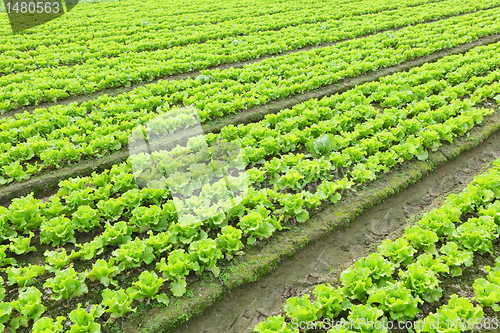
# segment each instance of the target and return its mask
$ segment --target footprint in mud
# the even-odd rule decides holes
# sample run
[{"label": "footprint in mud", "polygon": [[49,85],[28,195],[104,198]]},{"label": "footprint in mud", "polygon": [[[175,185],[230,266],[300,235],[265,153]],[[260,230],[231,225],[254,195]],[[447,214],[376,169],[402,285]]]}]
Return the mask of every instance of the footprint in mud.
[{"label": "footprint in mud", "polygon": [[457,171],[454,177],[459,184],[464,184],[469,182],[469,175],[467,171],[463,169]]},{"label": "footprint in mud", "polygon": [[247,331],[273,314],[274,312],[279,311],[283,303],[287,299],[296,295],[297,294],[291,285],[285,285],[284,290],[274,289],[265,300],[265,302],[259,303],[256,297],[246,308],[232,323],[226,332],[237,333]]},{"label": "footprint in mud", "polygon": [[435,197],[436,197],[450,190],[456,183],[454,176],[450,175],[446,175],[446,176],[442,178],[437,180],[438,185],[430,187],[428,192],[430,196]]},{"label": "footprint in mud", "polygon": [[351,260],[356,260],[360,258],[365,254],[366,250],[366,246],[364,245],[359,244],[355,244],[350,246],[349,256]]},{"label": "footprint in mud", "polygon": [[379,236],[377,237],[383,236],[388,233],[391,227],[390,218],[389,219],[390,214],[393,209],[394,208],[390,208],[385,214],[382,219],[378,220],[379,219],[372,219],[371,224],[371,233],[375,236]]},{"label": "footprint in mud", "polygon": [[298,281],[299,283],[302,287],[306,287],[311,286],[317,284],[320,279],[321,279],[321,274],[311,273],[305,278]]},{"label": "footprint in mud", "polygon": [[492,149],[487,150],[483,151],[481,155],[481,159],[490,160],[495,160],[499,158],[500,156],[500,151],[492,148]]},{"label": "footprint in mud", "polygon": [[403,209],[405,214],[405,217],[408,218],[413,215],[416,215],[420,213],[422,209],[422,207],[418,205],[410,205],[406,206],[402,206]]},{"label": "footprint in mud", "polygon": [[467,163],[468,169],[471,170],[476,170],[480,168],[484,164],[484,160],[479,158],[471,158]]}]

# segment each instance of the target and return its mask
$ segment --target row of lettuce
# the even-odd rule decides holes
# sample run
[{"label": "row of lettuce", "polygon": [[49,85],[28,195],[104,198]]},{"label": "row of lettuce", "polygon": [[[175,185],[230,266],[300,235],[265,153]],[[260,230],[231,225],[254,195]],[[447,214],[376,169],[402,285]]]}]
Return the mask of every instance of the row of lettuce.
[{"label": "row of lettuce", "polygon": [[[174,47],[173,52],[161,53],[165,59],[181,52],[185,58],[190,52],[193,59],[204,54],[214,56],[219,54],[222,62],[229,61],[222,56],[251,50],[246,44],[251,41],[254,46],[267,44],[270,36],[274,36],[274,43],[286,36],[280,30],[302,34],[308,27],[324,26],[323,32],[340,18],[336,26],[342,26],[349,17],[414,6],[420,4],[436,2],[436,0],[405,1],[397,4],[384,0],[380,0],[367,7],[365,1],[353,3],[339,2],[331,6],[316,2],[295,2],[281,3],[277,9],[262,1],[248,5],[237,15],[235,9],[219,11],[211,13],[200,12],[185,16],[167,15],[158,17],[158,10],[152,18],[151,12],[144,13],[144,8],[139,14],[136,8],[125,7],[126,11],[122,10],[106,15],[106,21],[99,20],[98,25],[90,20],[81,26],[75,26],[73,34],[79,37],[57,43],[51,41],[47,48],[48,35],[30,34],[22,37],[31,43],[30,49],[24,51],[22,42],[13,43],[11,36],[0,38],[0,43],[5,42],[0,49],[4,55],[0,64],[0,73],[9,74],[62,66],[71,66],[87,62],[95,67],[77,67],[80,71],[93,69],[92,73],[97,73],[96,68],[112,68],[125,59],[140,57],[144,59],[150,52]],[[146,24],[129,24],[115,18],[125,15],[140,19]],[[31,75],[38,77],[42,75],[57,75],[58,71],[35,71]],[[231,48],[231,42],[236,39],[244,44],[236,48]],[[192,46],[183,53],[177,46]],[[122,58],[111,62],[108,57],[118,57]],[[73,17],[69,20],[73,23],[78,22],[77,17]],[[168,12],[171,8],[161,8],[161,12]],[[267,40],[257,41],[267,35]],[[265,48],[259,52],[265,55]],[[487,8],[480,4],[478,8]],[[106,26],[106,30],[102,31],[102,26]],[[59,32],[55,31],[57,40]],[[259,54],[253,54],[254,59]]]},{"label": "row of lettuce", "polygon": [[378,247],[378,251],[357,261],[352,266],[341,273],[338,288],[326,283],[316,286],[313,293],[315,300],[311,302],[309,294],[290,298],[286,302],[283,315],[272,316],[253,329],[260,333],[291,333],[315,328],[328,329],[328,333],[388,332],[389,322],[400,322],[402,328],[411,328],[418,333],[457,332],[471,331],[475,327],[494,330],[499,326],[498,319],[484,318],[483,307],[489,307],[497,313],[500,309],[500,256],[496,260],[495,267],[484,266],[485,278],[478,278],[473,284],[475,305],[467,298],[452,294],[448,302],[418,321],[416,315],[421,312],[423,303],[434,303],[442,299],[441,281],[462,275],[462,268],[472,266],[475,255],[496,254],[492,245],[499,238],[500,214],[500,160],[497,160],[489,171],[476,177],[461,193],[449,195],[443,205],[427,213],[414,225],[407,228],[403,236],[395,240],[386,240]]},{"label": "row of lettuce", "polygon": [[[347,16],[345,27],[336,20],[302,25],[276,31],[265,31],[238,37],[230,37],[199,44],[191,44],[185,47],[166,48],[153,51],[123,53],[116,57],[100,57],[75,66],[48,68],[13,74],[0,77],[0,110],[9,110],[20,106],[37,104],[43,101],[54,101],[73,95],[81,95],[110,88],[121,87],[170,75],[204,69],[224,63],[232,63],[244,60],[254,59],[271,54],[275,55],[285,51],[361,35],[372,32],[372,29],[359,29],[360,21],[354,25]],[[419,22],[432,20],[460,13],[466,13],[498,5],[497,1],[491,0],[478,5],[476,0],[468,8],[453,6],[451,10],[444,6],[431,10],[431,15],[421,15],[422,10],[428,11],[429,8],[419,8],[417,16],[422,18],[415,18],[415,13],[401,23],[400,19],[401,11],[385,13],[379,18],[376,14],[366,18],[369,22],[361,21],[362,27],[377,21],[376,31],[394,27],[394,22],[400,22],[397,27]],[[297,34],[304,37],[296,38]]]},{"label": "row of lettuce", "polygon": [[[61,182],[59,192],[46,203],[30,196],[15,199],[8,208],[0,208],[1,236],[0,259],[7,275],[7,298],[0,306],[5,312],[2,321],[10,324],[11,330],[34,323],[34,330],[56,329],[64,319],[41,317],[45,310],[41,291],[34,286],[42,277],[53,301],[75,299],[79,302],[88,294],[88,281],[98,281],[94,288],[100,290],[101,304],[85,309],[79,307],[68,314],[76,332],[81,326],[100,325],[94,321],[104,313],[116,319],[133,310],[132,302],[145,298],[168,304],[169,298],[183,295],[186,291],[186,277],[208,271],[217,275],[222,257],[229,259],[242,250],[244,245],[268,238],[292,221],[303,222],[325,201],[338,202],[342,191],[374,179],[382,172],[387,172],[400,163],[415,158],[426,159],[428,150],[437,150],[442,143],[463,135],[493,110],[475,107],[482,102],[498,95],[499,63],[498,44],[478,48],[463,55],[450,56],[407,72],[398,73],[321,100],[312,100],[269,116],[257,123],[226,127],[221,133],[191,138],[187,147],[178,147],[168,152],[156,152],[148,156],[138,155],[108,171]],[[225,143],[235,143],[239,157],[233,167],[237,172],[229,174],[217,163],[216,152],[233,153],[231,149],[224,150]],[[13,257],[32,254],[39,242],[53,247],[44,253],[45,264],[19,265]],[[116,277],[134,269],[141,272],[137,281],[117,285]],[[93,260],[92,267],[79,273],[75,269],[76,264]],[[98,234],[90,241],[79,243],[75,239],[92,231]],[[133,164],[160,159],[158,164],[143,165],[134,172]],[[69,254],[63,246],[71,242],[78,243]],[[171,175],[168,188],[162,176],[167,170]],[[374,102],[386,108],[381,112],[372,106]],[[210,147],[212,154],[203,153],[201,147]],[[237,195],[227,196],[228,186]],[[17,294],[17,301],[8,299]],[[146,187],[138,186],[142,181]]]},{"label": "row of lettuce", "polygon": [[[153,3],[139,4],[132,0],[122,0],[121,3],[98,1],[90,5],[79,6],[77,11],[72,11],[70,15],[66,15],[47,23],[46,27],[50,28],[54,34],[47,34],[47,30],[40,27],[24,31],[22,35],[18,35],[19,45],[14,42],[8,25],[1,25],[2,37],[2,51],[19,50],[24,51],[35,50],[42,45],[54,47],[62,46],[67,42],[83,42],[99,37],[112,39],[118,30],[124,34],[133,35],[134,30],[148,32],[164,28],[172,29],[177,25],[194,25],[221,22],[234,19],[238,17],[234,10],[242,9],[241,16],[262,15],[289,10],[289,5],[283,4],[283,10],[266,0],[261,0],[257,9],[254,2],[243,0],[236,3],[230,1],[225,4],[215,1],[197,2],[184,2],[181,7],[178,3],[171,1],[161,1]],[[65,28],[68,22],[72,23],[77,35],[73,35]],[[99,29],[99,24],[105,24],[110,30],[105,32]],[[120,14],[128,17],[129,21],[117,20]],[[149,21],[149,27],[141,24],[145,20]],[[91,15],[97,12],[104,14],[98,17]],[[304,1],[305,6],[313,1]],[[85,4],[81,0],[78,4]],[[169,15],[163,15],[168,11]],[[294,7],[298,9],[303,7]]]},{"label": "row of lettuce", "polygon": [[[146,24],[124,30],[119,28],[119,33],[105,37],[98,33],[80,33],[85,39],[75,42],[68,42],[48,47],[41,46],[26,52],[14,49],[5,51],[5,56],[0,63],[0,73],[9,74],[36,70],[29,75],[13,76],[17,82],[21,79],[29,80],[29,77],[52,76],[59,79],[61,74],[73,78],[77,72],[86,71],[86,78],[99,73],[99,69],[116,67],[120,63],[126,60],[130,66],[138,67],[137,59],[155,58],[155,62],[160,59],[174,58],[178,60],[186,57],[210,60],[220,59],[220,63],[237,60],[248,58],[253,59],[270,52],[274,54],[298,47],[314,42],[306,39],[296,45],[291,44],[290,33],[304,34],[308,27],[317,30],[322,36],[326,35],[325,30],[332,30],[333,26],[342,26],[353,16],[397,9],[437,1],[433,0],[405,1],[397,5],[384,0],[373,3],[372,7],[366,6],[366,1],[357,2],[353,4],[343,3],[325,7],[316,2],[308,3],[296,3],[290,2],[274,10],[267,8],[245,11],[242,17],[233,17],[227,21],[220,19],[213,23],[203,23],[203,20],[181,20],[177,17],[165,16],[176,23],[161,24],[153,23],[153,29]],[[74,71],[64,67],[60,70],[37,70],[38,69],[77,65]],[[102,23],[112,32],[116,23],[123,25],[122,21]],[[199,62],[192,62],[190,70],[206,68]],[[275,44],[274,49],[264,47],[271,39]],[[252,46],[260,49],[250,53]],[[95,27],[90,22],[84,28]],[[155,52],[166,49],[172,49],[167,52]],[[488,8],[480,4],[478,8]],[[79,66],[88,62],[88,66]],[[147,15],[142,20],[148,21]],[[397,10],[388,13],[401,12]],[[20,46],[12,45],[15,49]],[[365,18],[370,19],[371,14]],[[320,8],[321,14],[317,15]],[[194,16],[199,18],[199,13]]]},{"label": "row of lettuce", "polygon": [[348,41],[335,46],[266,60],[242,68],[208,72],[194,80],[168,81],[144,87],[116,97],[101,97],[89,102],[41,109],[0,120],[0,183],[22,182],[44,170],[61,167],[78,161],[83,158],[101,157],[127,145],[131,131],[139,124],[161,121],[155,125],[163,134],[179,130],[192,125],[193,118],[185,115],[181,109],[169,105],[183,104],[198,108],[198,118],[201,123],[240,111],[253,106],[318,88],[336,82],[345,77],[354,77],[369,71],[398,64],[440,50],[475,40],[480,37],[498,32],[498,15],[492,15],[498,8],[420,26],[405,28],[393,33],[384,33],[357,40]]}]

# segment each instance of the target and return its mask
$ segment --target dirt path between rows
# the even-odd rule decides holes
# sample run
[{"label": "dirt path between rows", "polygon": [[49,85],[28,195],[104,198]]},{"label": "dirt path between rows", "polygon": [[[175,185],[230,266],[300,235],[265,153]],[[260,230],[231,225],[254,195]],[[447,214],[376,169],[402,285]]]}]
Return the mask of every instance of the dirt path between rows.
[{"label": "dirt path between rows", "polygon": [[174,333],[220,333],[224,332],[239,333],[249,330],[268,316],[282,309],[284,301],[304,289],[326,280],[342,268],[372,251],[376,245],[384,239],[401,233],[409,218],[414,221],[422,214],[440,205],[447,194],[460,192],[471,181],[474,176],[484,171],[486,164],[500,157],[500,132],[496,132],[477,147],[461,154],[458,158],[439,167],[419,182],[390,197],[383,203],[367,210],[344,229],[338,228],[332,233],[309,245],[304,249],[297,252],[293,260],[286,259],[272,272],[258,281],[235,289],[230,293],[225,293],[223,300],[219,301],[199,315],[177,329]]}]

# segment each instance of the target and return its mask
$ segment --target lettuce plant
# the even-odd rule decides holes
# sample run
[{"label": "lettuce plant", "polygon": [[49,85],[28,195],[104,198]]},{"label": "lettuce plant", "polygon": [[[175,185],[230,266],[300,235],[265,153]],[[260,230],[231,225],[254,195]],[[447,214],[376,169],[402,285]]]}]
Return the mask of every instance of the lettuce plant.
[{"label": "lettuce plant", "polygon": [[[289,188],[293,190],[302,189],[303,183],[304,183],[303,178],[304,178],[302,174],[296,169],[293,169],[289,170],[275,182],[278,189],[281,191],[285,190],[285,189]],[[270,183],[273,184],[274,183],[274,182]]]},{"label": "lettuce plant", "polygon": [[481,306],[473,306],[468,299],[460,297],[453,293],[448,303],[442,306],[434,313],[429,314],[426,318],[415,323],[416,332],[421,333],[425,332],[432,333],[453,333],[467,331],[473,329],[474,325],[479,323],[483,319],[484,315]]},{"label": "lettuce plant", "polygon": [[71,258],[67,253],[65,248],[61,248],[54,251],[52,251],[46,250],[44,253],[46,260],[47,265],[45,267],[46,270],[50,272],[54,273],[59,270],[65,266],[70,262]]},{"label": "lettuce plant", "polygon": [[[450,208],[441,207],[433,210],[424,215],[421,220],[417,222],[417,225],[425,229],[433,231],[438,237],[442,237],[447,236],[455,229],[455,224],[452,222],[459,222],[460,211],[457,208],[454,213],[449,211]],[[458,216],[455,214],[458,212]]]},{"label": "lettuce plant", "polygon": [[380,289],[376,289],[373,293],[371,293],[366,304],[379,304],[379,308],[384,311],[384,313],[388,314],[391,320],[396,320],[400,321],[413,319],[419,311],[418,306],[419,304],[423,303],[419,297],[412,296],[411,291],[405,287],[399,281],[394,283],[388,282],[388,284]]},{"label": "lettuce plant", "polygon": [[90,260],[94,258],[102,253],[104,249],[105,243],[102,235],[95,238],[91,241],[83,244],[76,244],[80,249],[76,252],[72,251],[70,258],[81,258],[85,260]]},{"label": "lettuce plant", "polygon": [[51,288],[53,292],[50,299],[57,300],[63,299],[66,300],[70,298],[82,295],[88,292],[88,289],[85,283],[86,275],[85,273],[78,274],[71,266],[70,267],[60,271],[55,271],[55,278],[50,278],[43,284],[44,288]]},{"label": "lettuce plant", "polygon": [[166,264],[164,256],[156,265],[156,269],[162,272],[164,278],[170,281],[171,290],[174,296],[179,297],[183,295],[186,291],[186,285],[185,276],[187,276],[193,268],[193,263],[192,263],[189,255],[185,253],[184,249],[178,249],[171,252],[168,257],[168,261]]},{"label": "lettuce plant", "polygon": [[52,218],[63,215],[68,212],[68,207],[64,205],[61,201],[61,197],[57,196],[52,196],[47,204],[43,212],[46,218]]},{"label": "lettuce plant", "polygon": [[[60,165],[60,161],[64,156],[64,155],[61,151],[54,149],[51,149],[47,150],[41,151],[40,158],[45,164],[56,167],[58,170],[61,166]],[[57,100],[56,98],[53,100]]]},{"label": "lettuce plant", "polygon": [[379,253],[373,253],[368,256],[361,259],[355,262],[354,267],[357,268],[366,268],[370,270],[369,276],[372,280],[373,284],[379,287],[383,286],[388,281],[392,281],[392,275],[394,272],[394,265],[381,256]]},{"label": "lettuce plant", "polygon": [[264,321],[258,324],[254,329],[255,332],[260,333],[299,333],[299,329],[292,329],[282,316],[271,316]]},{"label": "lettuce plant", "polygon": [[459,266],[464,265],[468,267],[472,266],[473,262],[473,253],[468,251],[463,251],[459,250],[457,243],[453,242],[449,242],[442,246],[439,251],[442,253],[440,257],[450,268],[450,272],[452,277],[459,276],[463,273]]},{"label": "lettuce plant", "polygon": [[206,232],[201,229],[202,222],[198,219],[192,216],[183,216],[183,218],[176,223],[171,224],[169,230],[172,235],[172,242],[179,247],[184,246],[193,242],[194,241],[206,238],[207,236]]},{"label": "lettuce plant", "polygon": [[393,241],[389,239],[383,241],[378,247],[378,252],[382,255],[388,258],[391,262],[397,266],[401,265],[406,265],[412,262],[414,253],[417,252],[409,243],[405,238],[401,237]]},{"label": "lettuce plant", "polygon": [[154,231],[149,230],[148,233],[147,244],[153,248],[156,255],[159,255],[164,252],[171,249],[173,245],[172,240],[172,235],[169,231],[157,233],[156,235],[152,232]]},{"label": "lettuce plant", "polygon": [[424,229],[416,224],[415,226],[405,229],[405,238],[417,249],[423,250],[427,253],[433,254],[437,252],[436,251],[435,244],[439,239],[435,232],[428,230]]},{"label": "lettuce plant", "polygon": [[96,207],[94,202],[96,198],[92,188],[85,188],[80,190],[71,191],[65,199],[67,206],[72,210],[74,210],[81,206],[87,205],[92,207]]},{"label": "lettuce plant", "polygon": [[178,172],[174,172],[174,173],[169,175],[168,182],[170,188],[175,189],[175,193],[179,194],[186,198],[192,196],[195,189],[192,181],[189,174],[185,173]]},{"label": "lettuce plant", "polygon": [[117,282],[111,278],[115,276],[120,272],[118,267],[114,265],[115,261],[113,257],[108,261],[100,259],[93,263],[91,271],[87,271],[87,278],[92,281],[99,280],[103,285],[107,287],[111,284],[118,288]]},{"label": "lettuce plant", "polygon": [[146,243],[148,242],[137,238],[132,241],[130,241],[122,245],[112,253],[119,265],[120,270],[133,268],[140,266],[142,262],[149,264],[154,260],[153,248]]},{"label": "lettuce plant", "polygon": [[[250,208],[255,208],[262,205],[269,208],[272,207],[272,203],[270,199],[269,201],[268,194],[268,189],[263,189],[257,190],[252,187],[251,186],[248,190],[248,194],[247,195],[242,201],[242,206]],[[237,214],[235,215],[230,215],[233,216],[237,216],[241,218],[242,214],[241,216]],[[249,171],[252,170],[251,168]]]},{"label": "lettuce plant", "polygon": [[77,309],[73,310],[69,313],[69,318],[73,324],[70,328],[69,333],[94,333],[101,332],[101,325],[95,322],[95,319],[99,318],[104,312],[103,308],[99,305],[92,305],[92,306],[89,312],[81,308],[81,303],[79,303]]},{"label": "lettuce plant", "polygon": [[32,333],[59,333],[63,330],[63,326],[62,323],[66,318],[62,316],[58,316],[55,321],[52,319],[48,317],[43,317],[34,322],[33,326]]},{"label": "lettuce plant", "polygon": [[326,134],[315,139],[311,139],[306,143],[306,147],[309,152],[315,157],[325,156],[337,148],[338,148],[338,144],[335,140],[335,136],[331,134]]},{"label": "lettuce plant", "polygon": [[13,229],[11,224],[9,222],[9,211],[6,207],[0,206],[0,241],[7,239],[10,237],[13,237],[17,236],[17,232]]},{"label": "lettuce plant", "polygon": [[290,217],[296,217],[297,222],[301,223],[306,222],[309,218],[309,213],[303,206],[305,202],[304,198],[302,193],[294,194],[285,193],[280,195],[278,199],[280,204],[282,208],[277,210],[278,212]]},{"label": "lettuce plant", "polygon": [[5,330],[5,326],[4,324],[8,322],[11,317],[12,311],[12,307],[10,303],[6,302],[0,302],[0,329]]},{"label": "lettuce plant", "polygon": [[438,287],[439,281],[434,271],[429,268],[418,263],[414,263],[407,266],[407,271],[400,270],[399,273],[403,286],[415,292],[415,294],[427,302],[434,302],[440,299],[442,295],[442,289]]},{"label": "lettuce plant", "polygon": [[[112,184],[107,184],[107,185],[99,187],[100,188],[95,189],[93,193],[94,201],[96,202],[100,200],[106,200],[112,196],[111,189],[112,191]],[[97,207],[96,206],[93,202],[89,202],[88,205],[89,206],[93,208]]]},{"label": "lettuce plant", "polygon": [[24,288],[33,284],[35,279],[39,276],[44,274],[45,270],[44,266],[32,265],[28,265],[26,266],[17,268],[15,267],[8,267],[6,270],[8,277],[9,285],[17,284],[19,288]]},{"label": "lettuce plant", "polygon": [[498,237],[497,225],[495,223],[493,218],[489,216],[482,216],[478,218],[472,218],[467,221],[458,227],[456,229],[452,234],[452,239],[459,244],[461,248],[467,251],[477,252],[482,255],[487,252],[491,254],[493,252],[492,241]]},{"label": "lettuce plant", "polygon": [[41,300],[42,294],[37,288],[33,287],[27,287],[24,291],[20,291],[19,295],[17,300],[11,302],[11,306],[19,312],[21,316],[13,318],[10,324],[11,330],[15,330],[21,326],[27,326],[29,321],[32,320],[37,321],[46,309]]},{"label": "lettuce plant", "polygon": [[74,237],[74,230],[75,226],[70,219],[63,217],[56,217],[46,221],[44,221],[41,226],[40,239],[41,244],[47,244],[51,243],[52,246],[64,245],[65,243],[70,242],[74,243],[77,241]]},{"label": "lettuce plant", "polygon": [[444,263],[442,259],[439,255],[435,257],[427,253],[423,253],[425,254],[420,255],[417,260],[416,263],[424,267],[425,267],[436,274],[436,275],[442,272],[449,273],[450,271],[448,266]]},{"label": "lettuce plant", "polygon": [[366,164],[362,163],[357,163],[349,173],[356,182],[360,183],[364,183],[375,179],[376,177],[376,171],[372,170],[370,170]]},{"label": "lettuce plant", "polygon": [[73,213],[73,217],[72,219],[76,229],[80,232],[88,232],[100,226],[100,219],[97,210],[87,205],[79,206],[77,210]]},{"label": "lettuce plant", "polygon": [[[346,327],[354,327],[355,330],[360,332],[381,333],[386,333],[388,332],[387,328],[383,325],[377,325],[373,324],[373,323],[386,321],[383,310],[377,308],[370,305],[365,305],[361,304],[359,305],[353,305],[349,314],[347,318]],[[345,322],[345,318],[341,320]]]},{"label": "lettuce plant", "polygon": [[142,233],[150,229],[155,230],[159,222],[161,209],[159,206],[153,206],[147,207],[141,206],[136,208],[132,212],[132,216],[130,222],[135,225],[139,228],[139,232]]},{"label": "lettuce plant", "polygon": [[9,207],[9,219],[13,226],[19,231],[23,232],[26,230],[32,230],[38,228],[42,224],[43,220],[41,213],[43,206],[40,202],[33,197],[33,192],[29,195],[24,197],[18,198],[13,199],[13,200]]},{"label": "lettuce plant", "polygon": [[119,198],[117,199],[111,198],[105,201],[100,201],[97,205],[99,213],[102,217],[109,221],[116,221],[121,217],[124,210],[124,206],[123,201]]},{"label": "lettuce plant", "polygon": [[348,299],[344,298],[341,288],[335,288],[328,284],[322,284],[315,287],[313,292],[316,297],[315,306],[318,310],[317,317],[320,318],[327,318],[331,319],[335,318],[339,315],[341,311],[351,307],[352,305]]},{"label": "lettuce plant", "polygon": [[24,237],[20,236],[16,237],[11,237],[10,239],[11,243],[9,245],[9,250],[14,253],[18,255],[20,255],[33,251],[37,252],[36,251],[38,250],[34,247],[30,246],[31,239],[33,238],[34,234],[35,233],[30,232],[28,237]]},{"label": "lettuce plant", "polygon": [[217,262],[222,256],[222,254],[216,243],[213,239],[208,238],[191,243],[189,247],[189,251],[190,259],[193,265],[193,269],[196,274],[199,274],[206,270],[210,271],[216,276],[218,276],[221,270],[216,266]]},{"label": "lettuce plant", "polygon": [[131,189],[137,188],[137,186],[134,181],[134,177],[133,174],[125,172],[121,172],[120,174],[113,175],[112,178],[111,182],[113,185],[112,192],[115,193],[122,193]]},{"label": "lettuce plant", "polygon": [[241,218],[237,225],[242,229],[245,234],[249,236],[247,242],[251,245],[255,243],[257,239],[264,239],[269,237],[273,234],[276,229],[281,230],[282,228],[279,220],[275,217],[269,214],[269,210],[262,206],[258,206],[256,209],[248,211],[246,215]]},{"label": "lettuce plant", "polygon": [[500,311],[500,285],[491,282],[482,278],[480,278],[475,280],[473,285],[475,297],[474,299],[478,301],[481,305],[486,307],[490,307],[496,312]]},{"label": "lettuce plant", "polygon": [[108,289],[103,290],[102,295],[102,303],[106,308],[105,312],[110,314],[110,318],[117,318],[121,317],[127,313],[131,311],[136,311],[131,306],[133,299],[121,288],[115,291]]},{"label": "lettuce plant", "polygon": [[30,178],[30,175],[24,171],[23,166],[17,161],[16,161],[2,167],[5,174],[8,178],[6,180],[3,176],[2,179],[2,183],[6,183],[10,182],[14,179],[19,182],[21,182]]},{"label": "lettuce plant", "polygon": [[144,193],[138,189],[133,188],[129,190],[122,195],[121,198],[125,207],[126,207],[128,212],[125,216],[129,217],[132,211],[136,208],[140,206],[144,196]]},{"label": "lettuce plant", "polygon": [[177,210],[176,209],[175,205],[172,201],[168,201],[162,205],[162,209],[160,213],[160,219],[158,223],[155,228],[156,231],[163,231],[168,230],[169,226],[174,222],[178,220]]},{"label": "lettuce plant", "polygon": [[9,249],[9,245],[0,245],[0,267],[2,267],[8,265],[12,265],[17,263],[15,259],[13,258],[8,258],[6,253],[5,252]]},{"label": "lettuce plant", "polygon": [[164,182],[159,182],[158,185],[161,188],[151,188],[147,187],[142,189],[142,191],[144,194],[143,200],[143,204],[156,205],[160,206],[161,202],[165,199],[171,198],[170,197],[170,192],[163,186],[165,186]]},{"label": "lettuce plant", "polygon": [[346,296],[363,302],[367,299],[369,291],[377,286],[380,287],[384,285],[388,281],[392,280],[391,276],[392,276],[394,269],[393,264],[386,260],[378,253],[374,253],[369,256],[358,260],[353,266],[342,272],[340,279],[343,286],[343,292]]},{"label": "lettuce plant", "polygon": [[[75,178],[71,178],[64,180],[60,181],[59,185],[59,189],[57,193],[58,196],[66,198],[70,194],[73,192],[85,189],[87,185],[87,180],[86,178],[78,177],[73,177]],[[105,177],[103,176],[107,176],[107,172],[102,173],[99,178]],[[91,177],[96,177],[98,173],[94,172]],[[98,182],[98,178],[94,178],[97,182]],[[99,185],[103,185],[105,184],[101,184]]]},{"label": "lettuce plant", "polygon": [[222,228],[222,232],[217,235],[216,243],[219,249],[224,253],[227,260],[229,260],[243,248],[244,246],[241,240],[242,235],[242,231],[231,226],[226,226]]},{"label": "lettuce plant", "polygon": [[159,294],[157,293],[165,280],[161,278],[159,278],[155,272],[143,271],[138,278],[138,281],[134,282],[133,286],[127,289],[127,294],[129,294],[133,299],[140,300],[144,298],[151,299],[155,299],[165,305],[169,305],[169,300],[166,294],[163,293]]},{"label": "lettuce plant", "polygon": [[487,279],[491,282],[500,285],[500,257],[497,257],[495,261],[495,266],[493,267],[488,266],[484,266],[484,270],[488,272]]},{"label": "lettuce plant", "polygon": [[284,307],[284,311],[288,314],[286,315],[293,320],[300,322],[307,322],[314,321],[319,318],[317,317],[318,309],[309,299],[309,295],[306,294],[301,297],[294,297],[288,298]]},{"label": "lettuce plant", "polygon": [[368,296],[369,291],[375,287],[370,276],[371,272],[369,268],[363,267],[356,267],[352,266],[346,270],[341,273],[340,279],[342,283],[343,287],[343,291],[344,295],[353,299],[356,299],[362,302],[366,300]]},{"label": "lettuce plant", "polygon": [[493,217],[496,224],[500,226],[500,201],[495,201],[495,202],[491,204],[486,207],[479,207],[478,212],[480,217],[481,216],[489,216]]},{"label": "lettuce plant", "polygon": [[104,244],[118,245],[123,244],[131,240],[132,229],[123,220],[114,224],[106,223],[105,231],[101,235]]},{"label": "lettuce plant", "polygon": [[233,199],[227,199],[224,203],[218,204],[213,204],[208,207],[204,208],[198,208],[198,212],[203,214],[203,226],[213,229],[219,229],[227,225],[227,221],[226,214],[222,212],[220,206],[229,208],[233,207]]},{"label": "lettuce plant", "polygon": [[265,179],[265,175],[263,171],[256,169],[250,169],[246,171],[248,178],[249,183],[257,185],[257,186],[263,183]]}]

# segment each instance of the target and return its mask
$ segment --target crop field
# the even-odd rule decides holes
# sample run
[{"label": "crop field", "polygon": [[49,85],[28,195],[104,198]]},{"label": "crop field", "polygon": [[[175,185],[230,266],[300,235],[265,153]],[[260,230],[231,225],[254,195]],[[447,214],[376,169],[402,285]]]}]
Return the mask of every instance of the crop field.
[{"label": "crop field", "polygon": [[16,33],[4,5],[0,20],[0,331],[9,332],[251,333],[417,333],[500,332],[500,0],[230,0],[183,1],[85,0],[59,18]]}]

